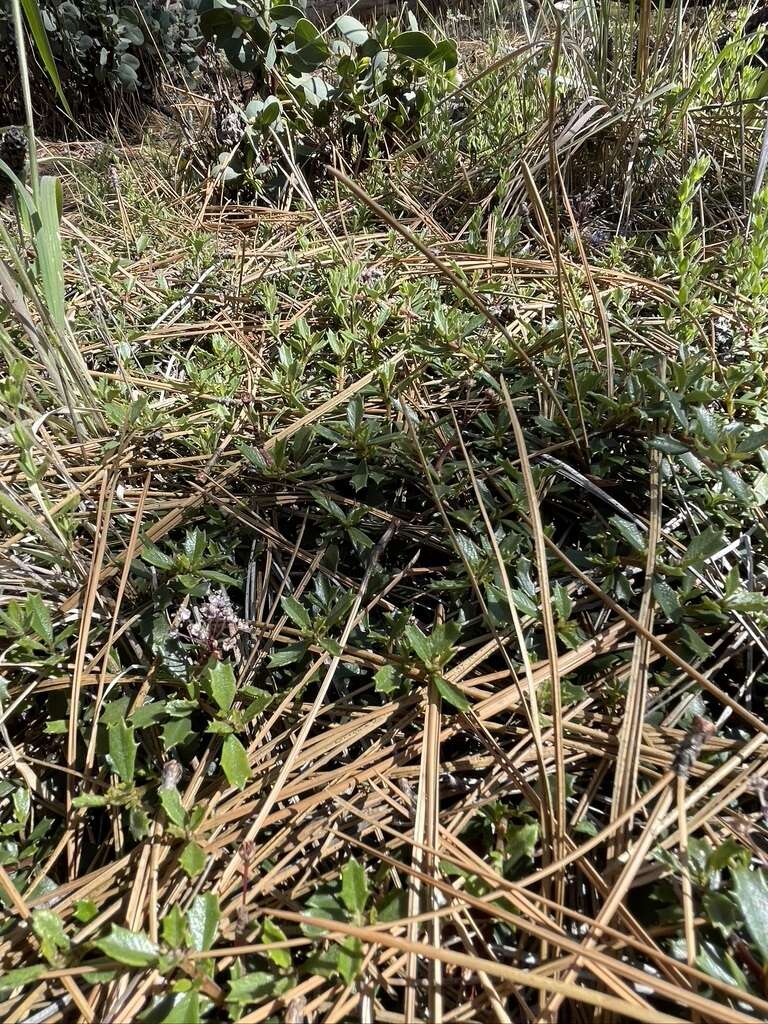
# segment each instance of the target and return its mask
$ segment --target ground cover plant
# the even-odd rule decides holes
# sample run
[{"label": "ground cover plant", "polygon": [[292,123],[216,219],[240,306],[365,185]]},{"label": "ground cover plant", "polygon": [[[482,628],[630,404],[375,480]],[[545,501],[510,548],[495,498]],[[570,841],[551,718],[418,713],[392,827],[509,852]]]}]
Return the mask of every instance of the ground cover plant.
[{"label": "ground cover plant", "polygon": [[[252,67],[235,72],[210,50],[195,89],[170,95],[175,117],[154,116],[142,142],[82,137],[67,144],[13,133],[1,155],[8,196],[0,214],[0,408],[0,1018],[9,1021],[745,1021],[766,1019],[768,947],[766,693],[768,204],[762,35],[743,31],[754,8],[510,3],[378,24],[322,26],[311,39],[294,11],[270,6],[279,81],[259,79],[264,39]],[[281,123],[244,118],[227,154],[267,137],[282,160],[271,188],[250,164],[231,188],[203,148],[217,109],[266,111],[277,102]],[[334,108],[322,126],[290,80],[297,31],[324,66]],[[366,80],[364,63],[406,35],[382,76]],[[286,139],[314,145],[315,163],[303,162]],[[410,119],[396,96],[421,91]]]}]

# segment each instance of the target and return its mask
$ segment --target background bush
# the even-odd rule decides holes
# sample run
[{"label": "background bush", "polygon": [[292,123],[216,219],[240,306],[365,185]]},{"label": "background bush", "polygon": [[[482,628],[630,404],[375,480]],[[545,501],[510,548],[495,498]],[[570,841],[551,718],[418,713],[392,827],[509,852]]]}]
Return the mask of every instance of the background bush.
[{"label": "background bush", "polygon": [[[169,5],[156,0],[136,0],[129,6],[110,0],[62,0],[43,0],[40,9],[68,102],[76,118],[91,126],[115,108],[117,98],[131,106],[131,97],[151,99],[164,69],[174,73],[192,72],[196,67],[200,38],[197,0],[173,0]],[[9,0],[0,0],[0,125],[21,123],[22,119],[20,87]],[[57,108],[54,89],[43,69],[33,61],[33,93],[39,129],[50,132],[61,131],[65,123]]]}]

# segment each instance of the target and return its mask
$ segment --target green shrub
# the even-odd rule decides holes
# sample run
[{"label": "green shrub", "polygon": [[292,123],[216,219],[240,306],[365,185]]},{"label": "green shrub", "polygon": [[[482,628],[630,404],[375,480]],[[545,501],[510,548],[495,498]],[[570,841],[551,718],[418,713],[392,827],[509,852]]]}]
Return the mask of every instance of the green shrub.
[{"label": "green shrub", "polygon": [[219,114],[216,126],[218,153],[216,171],[224,182],[249,185],[255,193],[271,195],[284,186],[297,166],[308,177],[336,146],[347,159],[364,159],[376,150],[389,147],[394,139],[410,140],[417,134],[423,112],[455,85],[458,56],[455,40],[436,40],[420,30],[411,14],[407,31],[383,19],[370,28],[351,16],[341,16],[323,33],[305,17],[305,2],[272,5],[268,12],[244,13],[243,5],[232,5],[226,0],[201,0],[201,25],[203,33],[222,51],[233,68],[246,73],[249,82],[245,102]]},{"label": "green shrub", "polygon": [[[76,118],[91,124],[98,121],[114,104],[119,96],[152,96],[163,71],[193,71],[197,64],[197,51],[201,42],[197,8],[199,0],[174,0],[166,5],[157,0],[136,0],[129,6],[114,0],[41,0],[40,9],[68,102]],[[0,123],[19,123],[22,119],[17,64],[9,0],[0,0]],[[33,94],[40,128],[52,132],[59,124],[54,90],[44,72],[33,64]]]}]

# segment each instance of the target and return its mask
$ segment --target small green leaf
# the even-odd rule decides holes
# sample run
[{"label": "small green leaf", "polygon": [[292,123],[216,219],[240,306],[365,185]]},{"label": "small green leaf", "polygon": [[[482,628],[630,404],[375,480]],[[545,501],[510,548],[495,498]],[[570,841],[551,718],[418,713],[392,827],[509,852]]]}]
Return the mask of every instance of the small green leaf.
[{"label": "small green leaf", "polygon": [[131,806],[129,810],[129,829],[133,838],[137,841],[140,841],[148,835],[151,823],[148,815],[142,806]]},{"label": "small green leaf", "polygon": [[124,783],[132,783],[134,778],[136,752],[138,746],[134,739],[134,730],[123,721],[108,726],[109,752],[113,767]]},{"label": "small green leaf", "polygon": [[429,639],[434,661],[438,667],[444,666],[451,658],[454,652],[454,646],[461,632],[461,628],[457,622],[447,622],[436,625]]},{"label": "small green leaf", "polygon": [[180,856],[179,861],[180,864],[190,878],[194,878],[201,873],[205,866],[206,858],[204,851],[196,842],[190,841],[185,847]]},{"label": "small green leaf", "polygon": [[181,828],[186,826],[188,818],[188,814],[183,806],[179,792],[176,788],[169,788],[161,787],[158,791],[161,804],[169,820],[174,824]]},{"label": "small green leaf", "polygon": [[109,802],[106,796],[94,794],[81,794],[73,799],[72,805],[79,808],[98,807],[106,806]]},{"label": "small green leaf", "polygon": [[694,410],[698,426],[702,435],[709,444],[713,445],[717,444],[720,438],[720,432],[714,417],[710,411],[703,407],[699,407]]},{"label": "small green leaf", "polygon": [[166,751],[173,747],[180,746],[192,733],[192,728],[191,719],[187,718],[181,718],[170,721],[164,726],[162,736],[163,744]]},{"label": "small green leaf", "polygon": [[109,726],[125,721],[126,716],[129,703],[129,697],[124,697],[115,701],[109,702],[104,705],[100,719],[101,724]]},{"label": "small green leaf", "polygon": [[186,923],[186,918],[178,906],[174,906],[162,919],[161,926],[163,940],[166,945],[174,949],[180,948],[185,945],[187,940]]},{"label": "small green leaf", "polygon": [[14,969],[3,973],[0,977],[0,992],[7,992],[30,983],[38,979],[47,969],[47,965],[40,964]]},{"label": "small green leaf", "polygon": [[251,772],[248,762],[247,754],[241,742],[233,735],[229,735],[224,741],[221,760],[222,767],[230,784],[238,789],[242,789],[251,776]]},{"label": "small green leaf", "polygon": [[342,901],[350,913],[361,917],[364,911],[369,891],[364,867],[352,856],[341,872],[342,883],[341,896]]},{"label": "small green leaf", "polygon": [[246,687],[242,689],[245,695],[253,698],[243,712],[243,717],[245,721],[249,721],[264,711],[274,700],[274,696],[266,691],[253,687]]},{"label": "small green leaf", "polygon": [[659,577],[654,577],[652,587],[653,596],[660,607],[668,619],[674,621],[679,613],[680,609],[679,600],[677,594],[667,582]]},{"label": "small green leaf", "polygon": [[337,962],[339,974],[346,985],[350,985],[354,982],[361,970],[363,959],[363,950],[361,941],[356,938],[348,937],[338,944],[339,953]]},{"label": "small green leaf", "polygon": [[590,836],[594,836],[598,834],[597,826],[588,818],[581,818],[573,827],[574,832]]},{"label": "small green leaf", "polygon": [[711,891],[705,893],[702,899],[705,912],[711,924],[719,930],[726,939],[738,927],[741,922],[737,908],[732,899],[720,892]]},{"label": "small green leaf", "polygon": [[109,958],[126,966],[144,967],[155,963],[158,956],[158,950],[156,946],[144,932],[134,932],[113,924],[109,935],[93,944]]},{"label": "small green leaf", "polygon": [[[282,930],[271,918],[266,918],[263,925],[261,940],[265,943],[274,943],[285,942],[288,938]],[[265,955],[278,967],[282,969],[290,969],[292,966],[292,961],[291,954],[289,949],[273,949],[265,951]]]},{"label": "small green leaf", "polygon": [[552,601],[555,613],[559,621],[566,622],[570,616],[573,605],[566,589],[559,584],[555,584],[553,592]]},{"label": "small green leaf", "polygon": [[534,853],[539,836],[539,826],[537,822],[533,822],[514,827],[508,832],[505,843],[504,858],[504,865],[505,871],[509,871],[522,860],[529,860],[533,858]]},{"label": "small green leaf", "polygon": [[170,571],[173,567],[174,563],[172,559],[148,540],[144,539],[141,554],[142,560],[148,564],[166,571]]},{"label": "small green leaf", "polygon": [[308,613],[304,607],[292,596],[288,595],[283,597],[281,601],[282,608],[286,614],[302,631],[311,632],[311,621]]},{"label": "small green leaf", "polygon": [[762,506],[768,503],[768,472],[762,472],[758,474],[753,483],[753,500],[755,505]]},{"label": "small green leaf", "polygon": [[763,961],[768,961],[768,885],[765,871],[759,869],[753,871],[746,867],[731,869],[736,900],[743,919],[755,944],[760,951]]},{"label": "small green leaf", "polygon": [[407,916],[408,897],[405,889],[394,889],[386,895],[377,909],[377,913],[376,917],[378,922],[389,923],[399,920]]},{"label": "small green leaf", "polygon": [[660,435],[651,439],[648,443],[650,447],[672,456],[685,454],[689,450],[687,446],[666,435]]},{"label": "small green leaf", "polygon": [[419,660],[426,666],[430,665],[433,655],[432,646],[429,640],[417,625],[410,624],[405,627],[405,635],[413,651]]},{"label": "small green leaf", "polygon": [[686,566],[699,566],[725,546],[722,534],[712,527],[708,527],[693,538],[682,559],[682,564]]},{"label": "small green leaf", "polygon": [[518,611],[531,618],[537,619],[539,615],[539,607],[535,600],[518,588],[512,588],[511,593],[513,602]]},{"label": "small green leaf", "polygon": [[391,663],[383,666],[375,673],[374,678],[375,690],[381,693],[388,694],[394,692],[397,688],[402,675]]},{"label": "small green leaf", "polygon": [[764,428],[750,433],[743,438],[739,443],[736,450],[740,453],[751,453],[762,447],[768,446],[768,428]]},{"label": "small green leaf", "polygon": [[25,606],[28,614],[30,623],[36,635],[49,647],[53,646],[54,636],[49,611],[43,602],[39,594],[32,594],[27,598]]},{"label": "small green leaf", "polygon": [[56,959],[59,950],[67,950],[70,945],[70,941],[66,934],[61,920],[53,910],[42,909],[32,912],[32,929],[40,941],[41,952],[44,958],[53,963]]},{"label": "small green leaf", "polygon": [[229,662],[214,661],[207,669],[207,677],[208,685],[211,695],[221,711],[227,713],[231,708],[235,698],[237,688],[233,668]]},{"label": "small green leaf", "polygon": [[162,1017],[162,1024],[200,1024],[201,1019],[200,1010],[200,993],[193,988],[183,992],[174,994],[169,998],[172,1004]]},{"label": "small green leaf", "polygon": [[254,971],[240,978],[234,979],[229,982],[229,992],[227,996],[228,1001],[243,1004],[262,1001],[267,998],[277,996],[288,990],[292,984],[290,978],[276,978],[274,974],[260,971]]},{"label": "small green leaf", "polygon": [[753,501],[753,497],[751,489],[737,473],[727,467],[723,467],[722,472],[723,485],[744,505],[750,505]]},{"label": "small green leaf", "polygon": [[217,897],[211,892],[196,895],[186,915],[187,925],[191,946],[195,951],[202,951],[210,949],[218,932],[219,910]]},{"label": "small green leaf", "polygon": [[234,727],[231,722],[216,719],[209,722],[205,730],[208,733],[213,734],[228,735],[234,731]]},{"label": "small green leaf", "polygon": [[74,907],[74,917],[81,923],[86,924],[95,918],[98,914],[98,907],[93,901],[85,899],[80,899],[75,902]]},{"label": "small green leaf", "polygon": [[270,656],[269,665],[270,669],[284,666],[298,662],[305,656],[310,646],[305,643],[299,643],[286,646],[279,649]]},{"label": "small green leaf", "polygon": [[166,701],[154,701],[152,702],[143,704],[131,713],[130,718],[131,722],[135,728],[143,728],[153,724],[160,719],[166,714]]},{"label": "small green leaf", "polygon": [[[315,893],[305,901],[304,912],[308,917],[323,918],[338,921],[346,921],[348,916],[345,908],[333,894],[321,891]],[[303,933],[309,937],[318,937],[324,934],[322,929],[310,924],[302,924],[301,928]]]},{"label": "small green leaf", "polygon": [[444,700],[456,708],[460,711],[465,712],[470,709],[470,703],[463,693],[457,689],[441,676],[435,675],[433,678],[436,688]]},{"label": "small green leaf", "polygon": [[613,516],[610,520],[611,525],[632,548],[639,553],[644,553],[646,549],[646,540],[644,535],[635,523],[629,521],[618,516]]}]

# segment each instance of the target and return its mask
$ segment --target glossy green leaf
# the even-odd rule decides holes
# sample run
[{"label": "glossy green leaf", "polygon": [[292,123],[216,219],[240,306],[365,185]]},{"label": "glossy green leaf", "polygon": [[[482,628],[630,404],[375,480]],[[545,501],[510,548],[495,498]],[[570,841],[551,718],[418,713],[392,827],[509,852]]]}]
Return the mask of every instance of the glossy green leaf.
[{"label": "glossy green leaf", "polygon": [[764,962],[768,962],[768,884],[766,871],[759,869],[751,870],[747,867],[731,868],[734,885],[734,893],[739,910],[753,941],[760,951]]},{"label": "glossy green leaf", "polygon": [[419,31],[400,32],[392,41],[390,47],[398,55],[417,60],[428,58],[435,49],[435,43],[427,34]]},{"label": "glossy green leaf", "polygon": [[206,858],[204,851],[196,842],[190,841],[184,848],[179,859],[180,864],[190,878],[194,878],[202,872],[205,866]]},{"label": "glossy green leaf", "polygon": [[238,789],[242,789],[251,777],[251,772],[248,762],[247,754],[242,744],[236,736],[228,735],[223,744],[221,759],[222,768],[230,784]]},{"label": "glossy green leaf", "polygon": [[293,596],[288,595],[281,598],[281,604],[284,611],[289,618],[302,630],[308,632],[311,630],[311,621],[306,610]]},{"label": "glossy green leaf", "polygon": [[220,661],[215,661],[207,668],[207,680],[211,695],[221,711],[226,713],[231,709],[236,693],[237,688],[233,669],[231,663]]},{"label": "glossy green leaf", "polygon": [[188,814],[183,806],[179,792],[176,788],[168,788],[161,786],[158,791],[159,798],[162,806],[169,820],[174,824],[181,828],[185,827],[188,819]]},{"label": "glossy green leaf", "polygon": [[191,947],[198,951],[211,949],[218,930],[219,914],[218,898],[211,892],[197,895],[186,913],[187,926]]},{"label": "glossy green leaf", "polygon": [[187,929],[186,918],[178,906],[174,906],[163,918],[161,922],[161,931],[163,940],[166,945],[174,949],[181,948],[186,944],[187,938]]},{"label": "glossy green leaf", "polygon": [[43,957],[51,962],[55,961],[59,952],[69,949],[70,941],[64,930],[63,922],[54,911],[46,909],[32,911],[32,928],[40,943],[40,947]]},{"label": "glossy green leaf", "polygon": [[93,943],[105,955],[111,959],[128,966],[141,967],[150,966],[156,962],[158,955],[158,950],[156,946],[144,932],[134,932],[117,925],[113,924],[109,935]]}]

